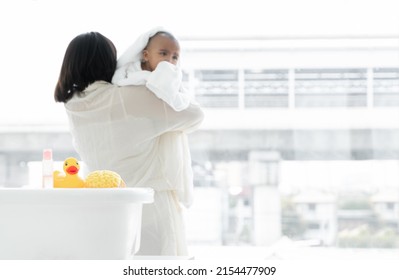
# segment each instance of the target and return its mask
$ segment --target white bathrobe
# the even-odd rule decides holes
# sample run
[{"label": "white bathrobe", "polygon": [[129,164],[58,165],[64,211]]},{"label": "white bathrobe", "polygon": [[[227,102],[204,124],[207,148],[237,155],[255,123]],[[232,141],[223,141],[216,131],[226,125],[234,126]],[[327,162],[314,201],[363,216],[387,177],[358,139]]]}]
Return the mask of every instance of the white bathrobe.
[{"label": "white bathrobe", "polygon": [[188,133],[196,129],[202,121],[203,114],[199,106],[191,104],[184,110],[177,112],[162,100],[158,98],[144,86],[127,86],[121,87],[100,81],[89,86],[84,92],[82,97],[75,96],[65,104],[74,146],[83,161],[87,164],[89,171],[105,169],[113,170],[121,175],[128,187],[150,187],[155,189],[155,198],[154,203],[144,205],[140,255],[188,255],[182,214],[178,200],[184,201],[186,196],[185,187],[182,183],[186,175],[182,173],[184,169],[182,159],[187,155],[182,155],[187,149],[174,151],[175,145],[163,140],[161,136],[168,132]]}]

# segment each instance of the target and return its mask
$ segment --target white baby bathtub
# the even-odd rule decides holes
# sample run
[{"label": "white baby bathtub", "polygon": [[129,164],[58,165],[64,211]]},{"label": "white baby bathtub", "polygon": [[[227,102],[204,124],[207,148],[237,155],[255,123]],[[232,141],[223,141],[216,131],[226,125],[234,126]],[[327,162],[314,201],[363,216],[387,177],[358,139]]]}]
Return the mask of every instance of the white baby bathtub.
[{"label": "white baby bathtub", "polygon": [[20,189],[0,188],[0,259],[26,259],[131,259],[138,250],[140,241],[142,209],[143,203],[153,203],[153,190],[148,188],[66,189]]}]

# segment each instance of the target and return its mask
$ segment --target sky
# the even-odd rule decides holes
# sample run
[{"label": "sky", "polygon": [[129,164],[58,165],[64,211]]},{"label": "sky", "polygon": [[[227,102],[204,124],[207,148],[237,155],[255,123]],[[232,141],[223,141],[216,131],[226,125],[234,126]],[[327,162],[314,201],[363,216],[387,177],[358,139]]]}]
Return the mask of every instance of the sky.
[{"label": "sky", "polygon": [[163,26],[169,29],[180,39],[199,38],[240,38],[294,36],[399,36],[399,18],[394,0],[281,0],[277,1],[261,0],[209,0],[193,1],[175,0],[163,1],[157,0],[135,1],[111,0],[107,1],[81,0],[2,0],[0,4],[0,30],[2,37],[0,48],[0,74],[2,85],[2,95],[4,102],[0,102],[0,125],[7,123],[28,123],[33,121],[40,122],[42,118],[56,122],[63,120],[62,106],[53,102],[53,91],[59,72],[63,56],[68,43],[78,34],[90,31],[98,31],[112,40],[121,54],[138,35],[155,26]]}]

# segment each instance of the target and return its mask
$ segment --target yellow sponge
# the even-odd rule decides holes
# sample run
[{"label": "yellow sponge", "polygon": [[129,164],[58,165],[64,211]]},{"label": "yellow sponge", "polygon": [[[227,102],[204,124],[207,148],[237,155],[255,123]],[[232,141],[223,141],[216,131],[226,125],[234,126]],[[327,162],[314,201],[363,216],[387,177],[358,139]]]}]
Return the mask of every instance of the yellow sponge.
[{"label": "yellow sponge", "polygon": [[118,173],[108,170],[99,170],[91,172],[87,176],[85,182],[85,187],[90,188],[109,188],[126,187],[126,185]]}]

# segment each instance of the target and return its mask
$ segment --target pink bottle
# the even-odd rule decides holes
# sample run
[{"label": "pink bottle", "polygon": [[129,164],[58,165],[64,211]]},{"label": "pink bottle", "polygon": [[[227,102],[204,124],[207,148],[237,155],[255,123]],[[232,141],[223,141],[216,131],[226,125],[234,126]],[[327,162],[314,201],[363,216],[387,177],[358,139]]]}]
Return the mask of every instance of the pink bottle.
[{"label": "pink bottle", "polygon": [[53,166],[52,149],[45,149],[43,150],[42,169],[42,188],[53,188]]}]

